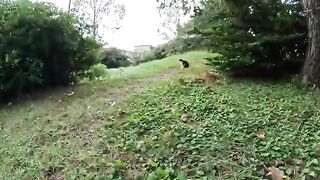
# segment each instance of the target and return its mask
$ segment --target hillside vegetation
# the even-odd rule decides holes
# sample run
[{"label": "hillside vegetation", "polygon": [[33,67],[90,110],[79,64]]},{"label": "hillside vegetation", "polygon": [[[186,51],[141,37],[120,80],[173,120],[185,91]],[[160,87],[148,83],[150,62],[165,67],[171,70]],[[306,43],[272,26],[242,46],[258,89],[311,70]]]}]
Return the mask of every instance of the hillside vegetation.
[{"label": "hillside vegetation", "polygon": [[[263,83],[247,81],[232,81],[221,76],[218,82],[210,85],[180,84],[178,79],[183,76],[187,82],[202,75],[206,68],[204,58],[214,56],[210,53],[195,51],[158,61],[154,61],[134,67],[112,70],[110,80],[48,92],[47,98],[38,97],[4,109],[0,113],[1,120],[0,143],[0,179],[7,179],[175,179],[259,179],[267,177],[268,168],[275,166],[284,172],[286,176],[296,179],[304,178],[319,179],[319,161],[320,134],[318,130],[319,118],[319,100],[314,93],[304,90],[289,82],[275,83]],[[177,59],[182,57],[190,60],[191,68],[180,72]]]}]

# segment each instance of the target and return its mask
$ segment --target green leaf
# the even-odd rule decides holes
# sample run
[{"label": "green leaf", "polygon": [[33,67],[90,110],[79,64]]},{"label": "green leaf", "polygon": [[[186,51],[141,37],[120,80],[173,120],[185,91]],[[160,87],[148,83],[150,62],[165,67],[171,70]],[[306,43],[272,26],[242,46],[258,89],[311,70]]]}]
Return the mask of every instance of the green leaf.
[{"label": "green leaf", "polygon": [[311,164],[316,165],[320,164],[319,163],[317,159],[313,159],[311,162]]},{"label": "green leaf", "polygon": [[309,171],[309,175],[313,177],[316,177],[316,175],[315,171],[311,171],[310,173]]},{"label": "green leaf", "polygon": [[183,173],[182,172],[178,174],[176,178],[176,180],[186,180],[187,178],[187,176]]},{"label": "green leaf", "polygon": [[158,167],[159,164],[158,163],[153,161],[152,159],[148,159],[148,164],[153,167]]},{"label": "green leaf", "polygon": [[292,169],[287,169],[286,172],[287,175],[291,175],[292,173]]},{"label": "green leaf", "polygon": [[308,167],[312,165],[318,165],[319,164],[317,159],[313,159],[313,160],[306,163],[307,168]]},{"label": "green leaf", "polygon": [[159,178],[167,178],[169,175],[169,171],[165,170],[167,169],[163,169],[159,167],[156,169],[156,173]]},{"label": "green leaf", "polygon": [[152,173],[148,175],[147,180],[157,180],[158,178],[155,172],[152,172]]},{"label": "green leaf", "polygon": [[262,157],[266,157],[270,156],[270,153],[262,153],[261,155]]},{"label": "green leaf", "polygon": [[205,174],[205,172],[200,170],[195,173],[200,176],[204,176]]},{"label": "green leaf", "polygon": [[120,169],[125,169],[127,167],[127,163],[121,160],[117,160],[115,163],[115,168]]},{"label": "green leaf", "polygon": [[305,168],[305,170],[304,168],[302,172],[306,174],[307,174],[311,171],[309,169]]}]

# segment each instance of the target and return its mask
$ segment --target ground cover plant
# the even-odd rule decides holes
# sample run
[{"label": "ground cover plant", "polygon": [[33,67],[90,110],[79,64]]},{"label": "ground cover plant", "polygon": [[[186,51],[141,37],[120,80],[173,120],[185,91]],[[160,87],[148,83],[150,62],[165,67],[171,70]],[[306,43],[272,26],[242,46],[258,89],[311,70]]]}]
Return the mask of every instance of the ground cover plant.
[{"label": "ground cover plant", "polygon": [[[132,67],[122,69],[122,78],[117,71],[110,72],[111,78],[102,82],[97,82],[68,89],[62,89],[63,93],[56,91],[40,99],[33,99],[1,110],[0,137],[0,179],[11,179],[209,179],[257,179],[266,178],[270,167],[275,167],[292,179],[319,179],[319,162],[320,133],[318,129],[319,123],[319,100],[316,93],[299,87],[292,82],[270,82],[234,81],[219,75],[219,82],[209,85],[191,83],[192,79],[201,77],[206,68],[204,59],[212,54],[196,51],[158,61],[154,61],[134,67],[147,72],[143,75],[133,73]],[[179,65],[176,59],[180,57],[190,59],[191,69],[179,72]],[[186,85],[178,82],[181,77],[186,79]],[[149,67],[164,67],[158,69]]]}]

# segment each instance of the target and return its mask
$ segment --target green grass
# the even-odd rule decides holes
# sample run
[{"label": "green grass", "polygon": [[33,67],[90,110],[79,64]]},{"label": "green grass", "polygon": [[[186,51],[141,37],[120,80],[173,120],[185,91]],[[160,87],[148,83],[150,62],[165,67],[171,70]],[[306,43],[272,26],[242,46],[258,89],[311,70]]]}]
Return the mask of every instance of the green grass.
[{"label": "green grass", "polygon": [[[103,134],[107,143],[113,147],[117,147],[117,153],[125,154],[125,159],[119,158],[127,164],[127,170],[133,167],[136,171],[130,175],[136,174],[160,177],[156,174],[160,170],[171,179],[179,177],[217,179],[264,179],[269,167],[276,166],[285,172],[287,176],[297,179],[304,177],[319,180],[320,166],[318,162],[320,157],[319,104],[314,95],[300,89],[289,83],[279,84],[244,82],[238,82],[208,86],[199,86],[195,85],[177,86],[175,83],[149,89],[142,95],[135,96],[131,99],[133,108],[129,110],[129,116],[120,121],[109,122],[105,127]],[[117,171],[115,175],[126,176],[125,171]],[[119,137],[114,139],[109,137]]]},{"label": "green grass", "polygon": [[204,62],[203,57],[207,57],[212,56],[208,52],[202,51],[192,51],[194,52],[189,52],[181,55],[177,55],[166,58],[161,60],[157,60],[141,64],[138,66],[134,66],[125,68],[113,69],[111,70],[111,74],[113,78],[121,78],[132,79],[149,77],[155,74],[156,73],[165,72],[169,70],[179,70],[180,66],[179,58],[187,59],[190,63],[191,67],[194,66],[198,67],[203,65]]},{"label": "green grass", "polygon": [[[187,82],[200,75],[207,69],[202,58],[212,55],[205,52],[191,52],[186,54],[123,69],[121,77],[115,70],[111,80],[97,84],[83,85],[75,89],[75,95],[70,97],[53,92],[51,98],[28,101],[1,111],[0,148],[0,179],[151,179],[259,179],[266,178],[267,168],[275,166],[284,171],[286,176],[296,179],[320,179],[320,139],[319,122],[320,106],[317,94],[300,88],[289,82],[269,83],[246,81],[235,81],[222,78],[217,83],[210,85],[181,84],[176,80],[180,77],[187,77]],[[179,68],[177,61],[181,56],[191,60],[191,68],[176,74],[169,73]],[[158,77],[164,74],[170,74],[172,78],[167,81],[159,81]],[[135,86],[146,87],[141,91],[132,91]],[[142,82],[151,78],[154,83]],[[111,89],[108,83],[117,83]],[[114,105],[110,105],[114,101],[118,102]],[[136,81],[129,81],[130,77]]]},{"label": "green grass", "polygon": [[[142,87],[150,83],[143,81],[147,78],[173,69],[166,68],[168,64],[172,67],[179,69],[177,58],[183,57],[191,60],[192,63],[203,67],[203,58],[211,55],[206,52],[192,52],[164,60],[161,69],[151,70],[145,74],[141,74],[139,67],[124,69],[129,74],[119,77],[114,76],[110,79],[102,82],[92,82],[78,86],[58,89],[46,92],[40,92],[31,99],[21,102],[10,107],[4,108],[0,111],[0,141],[4,143],[0,143],[0,179],[45,178],[56,176],[70,176],[75,176],[79,177],[82,175],[90,177],[92,174],[86,174],[90,167],[90,163],[94,163],[97,151],[101,151],[100,143],[102,143],[98,136],[99,126],[105,122],[113,118],[115,110],[121,109],[121,101],[125,101],[127,95],[132,94],[132,87]],[[160,61],[141,64],[146,68],[151,67],[155,67]],[[113,107],[109,106],[115,101],[118,103]],[[76,93],[72,96],[68,96],[72,91]],[[79,164],[74,161],[84,161]],[[103,173],[109,173],[104,168]],[[80,160],[85,157],[88,160]],[[62,168],[65,173],[61,172]]]}]

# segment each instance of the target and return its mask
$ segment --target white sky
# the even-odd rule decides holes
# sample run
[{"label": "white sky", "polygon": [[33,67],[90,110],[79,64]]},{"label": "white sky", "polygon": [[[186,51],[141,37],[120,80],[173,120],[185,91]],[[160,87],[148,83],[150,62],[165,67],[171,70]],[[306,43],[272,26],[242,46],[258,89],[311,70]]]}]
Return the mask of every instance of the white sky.
[{"label": "white sky", "polygon": [[[161,20],[157,10],[156,0],[122,0],[126,7],[126,14],[121,25],[122,28],[114,32],[105,32],[103,39],[108,42],[109,46],[115,47],[127,50],[132,50],[134,45],[153,45],[155,46],[165,42],[157,31]],[[45,1],[54,3],[58,6],[66,10],[68,6],[68,0],[37,0],[40,1]]]}]

